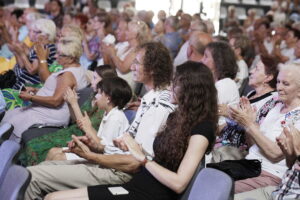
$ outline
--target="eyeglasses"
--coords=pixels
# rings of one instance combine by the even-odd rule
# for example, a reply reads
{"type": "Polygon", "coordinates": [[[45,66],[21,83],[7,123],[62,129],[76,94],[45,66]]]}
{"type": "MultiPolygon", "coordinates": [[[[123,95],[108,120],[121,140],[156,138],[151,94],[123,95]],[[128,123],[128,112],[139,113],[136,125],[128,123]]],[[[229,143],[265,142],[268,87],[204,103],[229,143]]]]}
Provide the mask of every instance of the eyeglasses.
{"type": "Polygon", "coordinates": [[[60,57],[70,57],[70,56],[63,54],[57,53],[57,56],[60,57]]]}
{"type": "Polygon", "coordinates": [[[39,34],[43,32],[39,30],[38,30],[33,30],[32,32],[36,34],[39,34]]]}

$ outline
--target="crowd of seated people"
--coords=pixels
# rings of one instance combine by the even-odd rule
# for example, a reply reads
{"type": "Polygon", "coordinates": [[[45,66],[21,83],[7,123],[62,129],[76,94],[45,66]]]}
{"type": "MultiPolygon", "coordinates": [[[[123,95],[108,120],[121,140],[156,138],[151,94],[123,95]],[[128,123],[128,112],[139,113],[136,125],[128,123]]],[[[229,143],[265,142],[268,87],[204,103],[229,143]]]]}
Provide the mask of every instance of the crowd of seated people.
{"type": "Polygon", "coordinates": [[[132,3],[125,4],[122,12],[115,9],[108,11],[97,7],[92,0],[75,4],[70,1],[50,0],[45,5],[45,9],[0,7],[0,114],[5,114],[0,125],[10,123],[14,128],[8,139],[23,144],[18,160],[32,175],[24,196],[26,200],[43,198],[48,200],[64,199],[178,199],[187,188],[201,162],[220,162],[226,160],[260,160],[262,172],[257,176],[234,181],[234,199],[300,199],[300,63],[300,16],[298,3],[276,0],[266,15],[259,18],[251,8],[244,23],[237,19],[234,6],[231,6],[221,35],[217,35],[210,20],[203,20],[201,14],[190,15],[181,10],[174,15],[168,15],[162,10],[157,13],[158,22],[153,23],[153,11],[137,11],[132,3]],[[113,186],[122,187],[128,194],[118,196],[110,193],[113,186]],[[50,126],[54,131],[44,132],[50,126]]]}

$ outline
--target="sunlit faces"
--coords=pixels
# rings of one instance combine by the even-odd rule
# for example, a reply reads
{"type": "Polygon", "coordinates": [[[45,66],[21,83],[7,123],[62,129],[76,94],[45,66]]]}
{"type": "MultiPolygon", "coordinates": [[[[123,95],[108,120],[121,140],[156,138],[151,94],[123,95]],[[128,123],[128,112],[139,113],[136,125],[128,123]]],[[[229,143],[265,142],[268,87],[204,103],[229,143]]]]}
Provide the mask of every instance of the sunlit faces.
{"type": "Polygon", "coordinates": [[[64,27],[59,31],[57,31],[57,40],[61,39],[59,38],[67,37],[71,31],[68,27],[64,27]]]}
{"type": "Polygon", "coordinates": [[[57,51],[55,56],[58,64],[62,65],[63,66],[66,64],[70,63],[70,59],[73,59],[69,56],[64,54],[61,46],[58,46],[57,51]]]}
{"type": "Polygon", "coordinates": [[[277,89],[279,96],[279,100],[283,101],[284,103],[288,103],[292,101],[296,98],[299,98],[300,96],[300,88],[298,83],[297,85],[298,78],[296,74],[291,70],[282,69],[279,73],[277,79],[277,89]]]}
{"type": "Polygon", "coordinates": [[[118,42],[122,42],[126,41],[127,24],[125,21],[124,21],[120,21],[118,27],[116,31],[116,34],[118,42]]]}
{"type": "Polygon", "coordinates": [[[70,14],[65,14],[63,18],[63,24],[65,25],[73,23],[72,22],[72,18],[70,14]]]}
{"type": "Polygon", "coordinates": [[[106,109],[108,106],[110,102],[110,97],[103,92],[99,89],[98,90],[98,91],[95,97],[95,101],[94,102],[97,107],[101,109],[106,110],[106,109]]]}
{"type": "Polygon", "coordinates": [[[98,75],[98,72],[97,74],[94,70],[91,83],[91,87],[92,87],[94,92],[98,91],[97,90],[96,88],[97,84],[103,79],[98,75]]]}
{"type": "Polygon", "coordinates": [[[206,65],[214,74],[215,71],[215,64],[213,59],[212,54],[210,49],[206,48],[203,56],[201,62],[202,60],[202,63],[206,65]]]}
{"type": "Polygon", "coordinates": [[[266,73],[265,72],[265,67],[263,63],[261,62],[263,61],[259,61],[256,65],[250,72],[249,81],[249,85],[254,87],[257,86],[262,85],[265,81],[267,77],[266,73]]]}
{"type": "Polygon", "coordinates": [[[29,32],[29,37],[32,42],[36,42],[38,40],[38,36],[42,33],[41,31],[33,27],[30,27],[29,32]]]}
{"type": "Polygon", "coordinates": [[[105,23],[100,21],[98,16],[94,16],[96,17],[92,18],[92,23],[94,30],[98,31],[100,28],[100,30],[104,28],[105,24],[105,23]]]}
{"type": "Polygon", "coordinates": [[[55,1],[51,1],[50,6],[51,13],[52,12],[56,12],[60,10],[60,8],[59,4],[55,1]]]}
{"type": "Polygon", "coordinates": [[[294,36],[294,32],[292,31],[288,31],[286,35],[285,36],[285,40],[287,44],[289,44],[297,42],[297,38],[294,36]]]}
{"type": "Polygon", "coordinates": [[[129,23],[128,26],[128,28],[126,32],[126,40],[129,41],[136,38],[138,33],[137,30],[137,25],[132,23],[129,23]]]}
{"type": "Polygon", "coordinates": [[[144,50],[140,50],[137,54],[136,57],[133,62],[131,66],[131,69],[133,73],[133,80],[137,82],[146,84],[149,80],[149,78],[144,71],[144,67],[143,63],[144,55],[145,54],[144,50]]]}
{"type": "Polygon", "coordinates": [[[165,32],[164,31],[164,25],[163,20],[162,22],[161,20],[157,22],[154,28],[155,32],[158,34],[165,32]]]}
{"type": "Polygon", "coordinates": [[[93,31],[94,30],[93,25],[93,19],[89,19],[86,25],[86,31],[89,32],[93,31]]]}

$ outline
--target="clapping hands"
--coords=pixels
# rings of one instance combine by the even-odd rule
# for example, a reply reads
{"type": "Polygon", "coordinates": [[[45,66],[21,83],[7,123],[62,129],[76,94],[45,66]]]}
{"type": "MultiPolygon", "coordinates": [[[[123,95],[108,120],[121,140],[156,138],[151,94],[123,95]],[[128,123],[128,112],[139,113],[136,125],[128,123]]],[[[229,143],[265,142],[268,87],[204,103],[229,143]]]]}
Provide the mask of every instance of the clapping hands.
{"type": "Polygon", "coordinates": [[[114,140],[114,144],[118,147],[124,151],[128,151],[129,150],[133,157],[134,155],[135,159],[139,161],[140,162],[144,161],[145,157],[145,154],[143,153],[141,145],[136,142],[129,133],[125,133],[121,138],[117,139],[114,140]]]}
{"type": "Polygon", "coordinates": [[[245,127],[249,126],[254,123],[255,123],[256,115],[256,109],[252,108],[249,101],[246,97],[242,97],[240,100],[240,103],[238,107],[236,108],[232,107],[234,106],[229,106],[229,112],[230,116],[240,124],[245,127]]]}

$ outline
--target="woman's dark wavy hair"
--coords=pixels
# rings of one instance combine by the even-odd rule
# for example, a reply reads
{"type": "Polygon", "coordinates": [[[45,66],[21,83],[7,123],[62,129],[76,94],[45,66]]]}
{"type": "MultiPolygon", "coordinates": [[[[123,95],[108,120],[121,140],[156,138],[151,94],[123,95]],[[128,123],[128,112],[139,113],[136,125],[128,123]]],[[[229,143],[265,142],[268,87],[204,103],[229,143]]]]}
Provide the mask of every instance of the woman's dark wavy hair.
{"type": "Polygon", "coordinates": [[[127,82],[123,79],[119,77],[113,77],[111,78],[105,78],[98,83],[97,85],[97,89],[99,89],[103,92],[110,97],[110,100],[113,105],[118,107],[118,109],[123,109],[125,105],[129,102],[132,96],[132,91],[130,87],[127,82]]]}
{"type": "Polygon", "coordinates": [[[170,85],[173,70],[173,66],[171,57],[168,50],[163,44],[156,42],[149,42],[143,44],[139,46],[138,50],[143,50],[145,51],[143,60],[144,70],[144,71],[147,76],[151,77],[154,83],[154,88],[157,89],[161,89],[169,85],[170,85]]]}
{"type": "Polygon", "coordinates": [[[265,73],[267,75],[273,75],[272,81],[271,79],[267,84],[271,87],[271,88],[276,89],[277,80],[278,72],[279,74],[278,66],[279,62],[277,58],[273,56],[261,56],[261,60],[264,65],[265,73]]]}
{"type": "Polygon", "coordinates": [[[236,75],[238,68],[235,57],[235,55],[232,49],[227,42],[213,42],[208,44],[206,48],[211,52],[214,62],[216,70],[217,79],[220,80],[225,78],[229,78],[233,79],[237,76],[236,75]]]}
{"type": "MultiPolygon", "coordinates": [[[[179,87],[176,96],[178,107],[174,113],[170,114],[166,124],[166,128],[162,131],[158,133],[157,138],[154,143],[155,160],[159,163],[165,163],[164,166],[169,169],[175,171],[177,170],[184,155],[187,149],[192,129],[203,120],[212,122],[216,131],[217,126],[217,91],[215,87],[213,76],[210,70],[204,64],[190,61],[178,66],[175,76],[173,87],[179,87]]],[[[212,145],[208,147],[207,152],[208,152],[212,149],[212,145]]]]}

